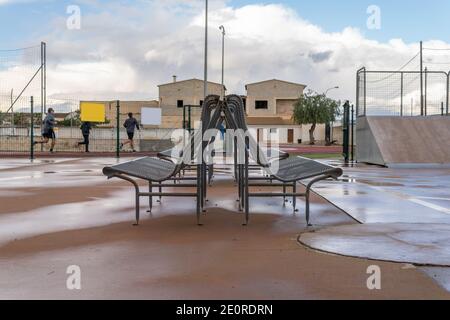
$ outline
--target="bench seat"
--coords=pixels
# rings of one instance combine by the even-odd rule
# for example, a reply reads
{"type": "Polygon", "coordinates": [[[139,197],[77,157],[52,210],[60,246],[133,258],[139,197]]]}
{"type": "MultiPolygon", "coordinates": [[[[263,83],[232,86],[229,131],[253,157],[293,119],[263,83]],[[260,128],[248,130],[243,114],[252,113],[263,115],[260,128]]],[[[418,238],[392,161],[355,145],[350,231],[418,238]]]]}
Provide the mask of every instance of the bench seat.
{"type": "Polygon", "coordinates": [[[176,172],[178,168],[177,165],[172,162],[165,160],[157,158],[149,157],[139,159],[123,163],[109,167],[105,167],[103,170],[103,174],[111,178],[118,174],[124,174],[132,177],[154,182],[162,182],[167,180],[171,178],[176,172]]]}
{"type": "Polygon", "coordinates": [[[284,182],[294,182],[308,179],[320,176],[329,176],[335,178],[340,177],[343,173],[342,169],[333,167],[313,160],[301,157],[292,156],[286,159],[279,161],[278,162],[279,167],[278,171],[271,174],[278,180],[284,182]]]}

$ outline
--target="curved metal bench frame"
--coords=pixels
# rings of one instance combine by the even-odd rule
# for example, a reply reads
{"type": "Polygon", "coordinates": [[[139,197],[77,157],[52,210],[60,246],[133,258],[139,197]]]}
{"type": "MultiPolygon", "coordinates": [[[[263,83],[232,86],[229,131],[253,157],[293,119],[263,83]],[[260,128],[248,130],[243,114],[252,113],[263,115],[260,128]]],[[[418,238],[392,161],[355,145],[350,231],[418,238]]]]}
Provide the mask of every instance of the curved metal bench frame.
{"type": "MultiPolygon", "coordinates": [[[[247,225],[249,221],[249,201],[250,197],[283,197],[285,206],[286,197],[292,197],[294,212],[297,212],[297,197],[305,197],[306,201],[305,213],[307,226],[311,226],[310,219],[310,196],[313,185],[321,181],[332,179],[337,180],[343,173],[342,168],[337,168],[319,163],[313,160],[297,157],[281,158],[268,160],[260,151],[259,145],[254,141],[249,140],[254,138],[247,135],[245,143],[245,164],[238,166],[237,180],[239,187],[239,193],[240,209],[245,209],[245,219],[243,225],[247,225]],[[271,172],[270,167],[272,161],[278,161],[280,168],[289,161],[297,162],[297,165],[302,165],[302,163],[317,164],[317,168],[324,168],[316,172],[311,172],[311,174],[301,175],[283,176],[277,173],[271,172]],[[259,178],[250,177],[249,170],[250,166],[249,161],[251,157],[267,174],[267,177],[259,178]],[[282,193],[262,193],[250,192],[250,187],[283,187],[282,193]],[[314,178],[306,184],[306,193],[297,193],[297,182],[309,179],[314,178]],[[256,154],[250,155],[250,142],[258,146],[256,154]],[[257,182],[252,184],[250,181],[266,181],[266,183],[257,182]],[[292,187],[292,192],[287,192],[288,187],[292,187]],[[274,181],[282,182],[277,184],[274,181]]],[[[227,103],[234,107],[228,108],[230,120],[238,128],[248,131],[244,110],[242,98],[236,95],[231,95],[226,97],[227,103]]]]}
{"type": "MultiPolygon", "coordinates": [[[[103,172],[109,179],[116,178],[126,181],[132,184],[135,190],[135,215],[136,219],[135,226],[139,225],[140,217],[140,197],[149,197],[149,212],[151,213],[153,206],[153,197],[159,197],[160,202],[163,197],[195,197],[197,202],[197,224],[201,226],[201,212],[203,211],[206,194],[206,185],[205,165],[203,161],[197,165],[192,165],[181,163],[175,165],[173,171],[165,177],[155,178],[150,178],[150,174],[145,176],[131,170],[118,169],[120,165],[122,167],[128,163],[123,163],[119,165],[104,168],[103,172]],[[163,192],[162,188],[190,188],[195,186],[197,189],[196,193],[163,192]],[[178,176],[187,167],[191,168],[196,167],[196,178],[184,177],[178,176]],[[149,192],[141,192],[137,178],[148,182],[149,188],[149,192]],[[154,182],[157,182],[158,192],[153,192],[154,182]],[[177,183],[183,181],[195,181],[195,184],[177,183]],[[166,183],[172,179],[173,183],[166,183]]],[[[211,112],[216,109],[219,102],[219,96],[208,96],[204,103],[205,107],[202,112],[202,120],[209,126],[211,119],[211,112]]],[[[128,162],[130,163],[147,159],[155,161],[167,162],[175,160],[182,161],[182,157],[177,159],[167,157],[167,154],[161,154],[161,158],[144,158],[128,162]]],[[[196,136],[194,134],[191,138],[195,145],[196,136]]],[[[185,147],[190,149],[192,144],[185,147]]],[[[183,155],[189,150],[185,149],[183,155]]]]}
{"type": "MultiPolygon", "coordinates": [[[[244,138],[236,137],[234,153],[235,161],[235,178],[238,185],[239,205],[239,211],[245,211],[245,219],[243,225],[248,225],[250,212],[249,199],[253,197],[283,197],[285,206],[287,197],[292,197],[294,212],[296,212],[297,197],[306,197],[306,222],[310,227],[310,194],[314,184],[327,179],[338,179],[343,173],[342,169],[333,167],[308,159],[297,157],[291,157],[286,153],[282,153],[277,156],[268,159],[261,151],[259,144],[255,143],[254,138],[248,135],[244,138]],[[278,193],[257,192],[250,192],[250,187],[282,187],[282,192],[278,193]],[[293,174],[285,174],[278,172],[272,172],[271,166],[276,160],[281,168],[293,167],[293,174]],[[266,172],[266,177],[250,177],[250,166],[258,167],[266,172]],[[297,193],[297,182],[308,179],[312,179],[306,183],[306,193],[297,193]],[[306,164],[312,165],[313,171],[295,173],[295,166],[300,167],[306,164]],[[243,150],[237,150],[237,139],[242,139],[243,150]],[[244,152],[244,164],[238,162],[236,158],[244,152]],[[250,147],[250,143],[257,145],[256,152],[250,147]],[[250,159],[254,161],[256,165],[250,164],[250,159]],[[287,192],[287,189],[292,187],[292,192],[287,192]]],[[[201,164],[176,164],[172,172],[167,172],[167,176],[156,178],[130,171],[117,169],[120,165],[104,168],[104,174],[110,178],[117,178],[131,183],[135,187],[136,215],[136,221],[135,225],[139,225],[140,215],[140,197],[149,197],[149,213],[153,210],[153,197],[159,197],[161,202],[162,197],[195,197],[197,201],[197,224],[201,225],[200,217],[206,202],[208,180],[210,181],[214,167],[205,165],[203,157],[204,150],[214,139],[203,141],[203,136],[207,129],[218,128],[222,122],[221,118],[223,112],[228,128],[248,132],[242,98],[236,95],[228,95],[223,103],[218,96],[207,96],[202,113],[203,131],[197,133],[201,135],[201,164]],[[187,188],[197,187],[197,193],[163,192],[162,188],[187,188]],[[149,186],[149,192],[141,192],[138,182],[134,178],[146,180],[149,186]],[[180,175],[185,168],[196,169],[196,178],[180,175]],[[158,183],[159,192],[153,192],[154,182],[158,183]],[[182,181],[196,181],[196,184],[186,184],[182,181]],[[166,182],[172,180],[172,185],[166,182]]],[[[172,158],[174,153],[162,152],[158,158],[143,158],[163,161],[181,160],[178,158],[172,158]]],[[[189,138],[194,142],[199,138],[195,134],[189,138]]]]}

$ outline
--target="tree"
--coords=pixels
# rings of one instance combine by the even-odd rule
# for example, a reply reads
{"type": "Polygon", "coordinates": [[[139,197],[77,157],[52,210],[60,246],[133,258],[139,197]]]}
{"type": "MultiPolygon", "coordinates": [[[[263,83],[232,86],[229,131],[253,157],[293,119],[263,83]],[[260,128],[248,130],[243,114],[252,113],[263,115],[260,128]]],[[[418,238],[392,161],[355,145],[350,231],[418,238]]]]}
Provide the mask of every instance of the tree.
{"type": "Polygon", "coordinates": [[[58,122],[58,126],[65,127],[77,127],[81,125],[81,111],[79,110],[74,111],[76,112],[72,112],[66,116],[64,120],[58,122]]]}
{"type": "Polygon", "coordinates": [[[318,94],[311,91],[309,91],[302,95],[294,105],[293,120],[296,124],[302,125],[311,124],[312,126],[309,132],[310,136],[310,144],[314,146],[315,142],[314,132],[318,124],[326,124],[335,121],[340,114],[339,108],[340,102],[327,98],[325,94],[318,94]]]}

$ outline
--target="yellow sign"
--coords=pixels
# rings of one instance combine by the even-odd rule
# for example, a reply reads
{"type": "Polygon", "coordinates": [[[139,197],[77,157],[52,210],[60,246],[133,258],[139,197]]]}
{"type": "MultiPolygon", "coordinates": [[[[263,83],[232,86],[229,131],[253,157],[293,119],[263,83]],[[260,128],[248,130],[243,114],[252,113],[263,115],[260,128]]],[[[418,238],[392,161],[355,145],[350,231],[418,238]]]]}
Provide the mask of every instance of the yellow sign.
{"type": "Polygon", "coordinates": [[[104,123],[106,118],[105,111],[105,105],[101,103],[81,102],[81,107],[80,105],[81,113],[81,121],[83,122],[87,122],[104,123]]]}

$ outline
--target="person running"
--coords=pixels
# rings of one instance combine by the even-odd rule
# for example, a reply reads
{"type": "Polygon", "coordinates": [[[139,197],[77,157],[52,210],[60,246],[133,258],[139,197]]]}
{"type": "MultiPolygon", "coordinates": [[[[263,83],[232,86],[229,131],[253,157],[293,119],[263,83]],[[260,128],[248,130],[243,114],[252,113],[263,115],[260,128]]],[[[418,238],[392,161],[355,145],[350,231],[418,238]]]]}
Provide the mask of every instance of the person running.
{"type": "Polygon", "coordinates": [[[90,140],[89,142],[90,132],[92,128],[92,127],[90,122],[83,122],[80,128],[81,131],[84,139],[84,141],[78,143],[78,146],[84,145],[85,147],[85,152],[87,153],[91,152],[89,150],[89,146],[90,140]]]}
{"type": "Polygon", "coordinates": [[[46,116],[43,122],[42,137],[43,138],[39,141],[35,141],[34,144],[46,144],[51,140],[52,140],[51,145],[50,152],[53,153],[56,142],[56,136],[54,130],[56,123],[56,121],[54,115],[54,109],[50,108],[49,108],[46,116]]]}
{"type": "Polygon", "coordinates": [[[125,143],[121,143],[120,148],[122,150],[125,145],[130,144],[131,148],[132,148],[132,152],[136,152],[134,145],[134,135],[136,128],[140,131],[140,127],[137,120],[133,117],[133,113],[129,113],[128,115],[128,119],[124,122],[124,127],[126,128],[128,139],[125,143]]]}

